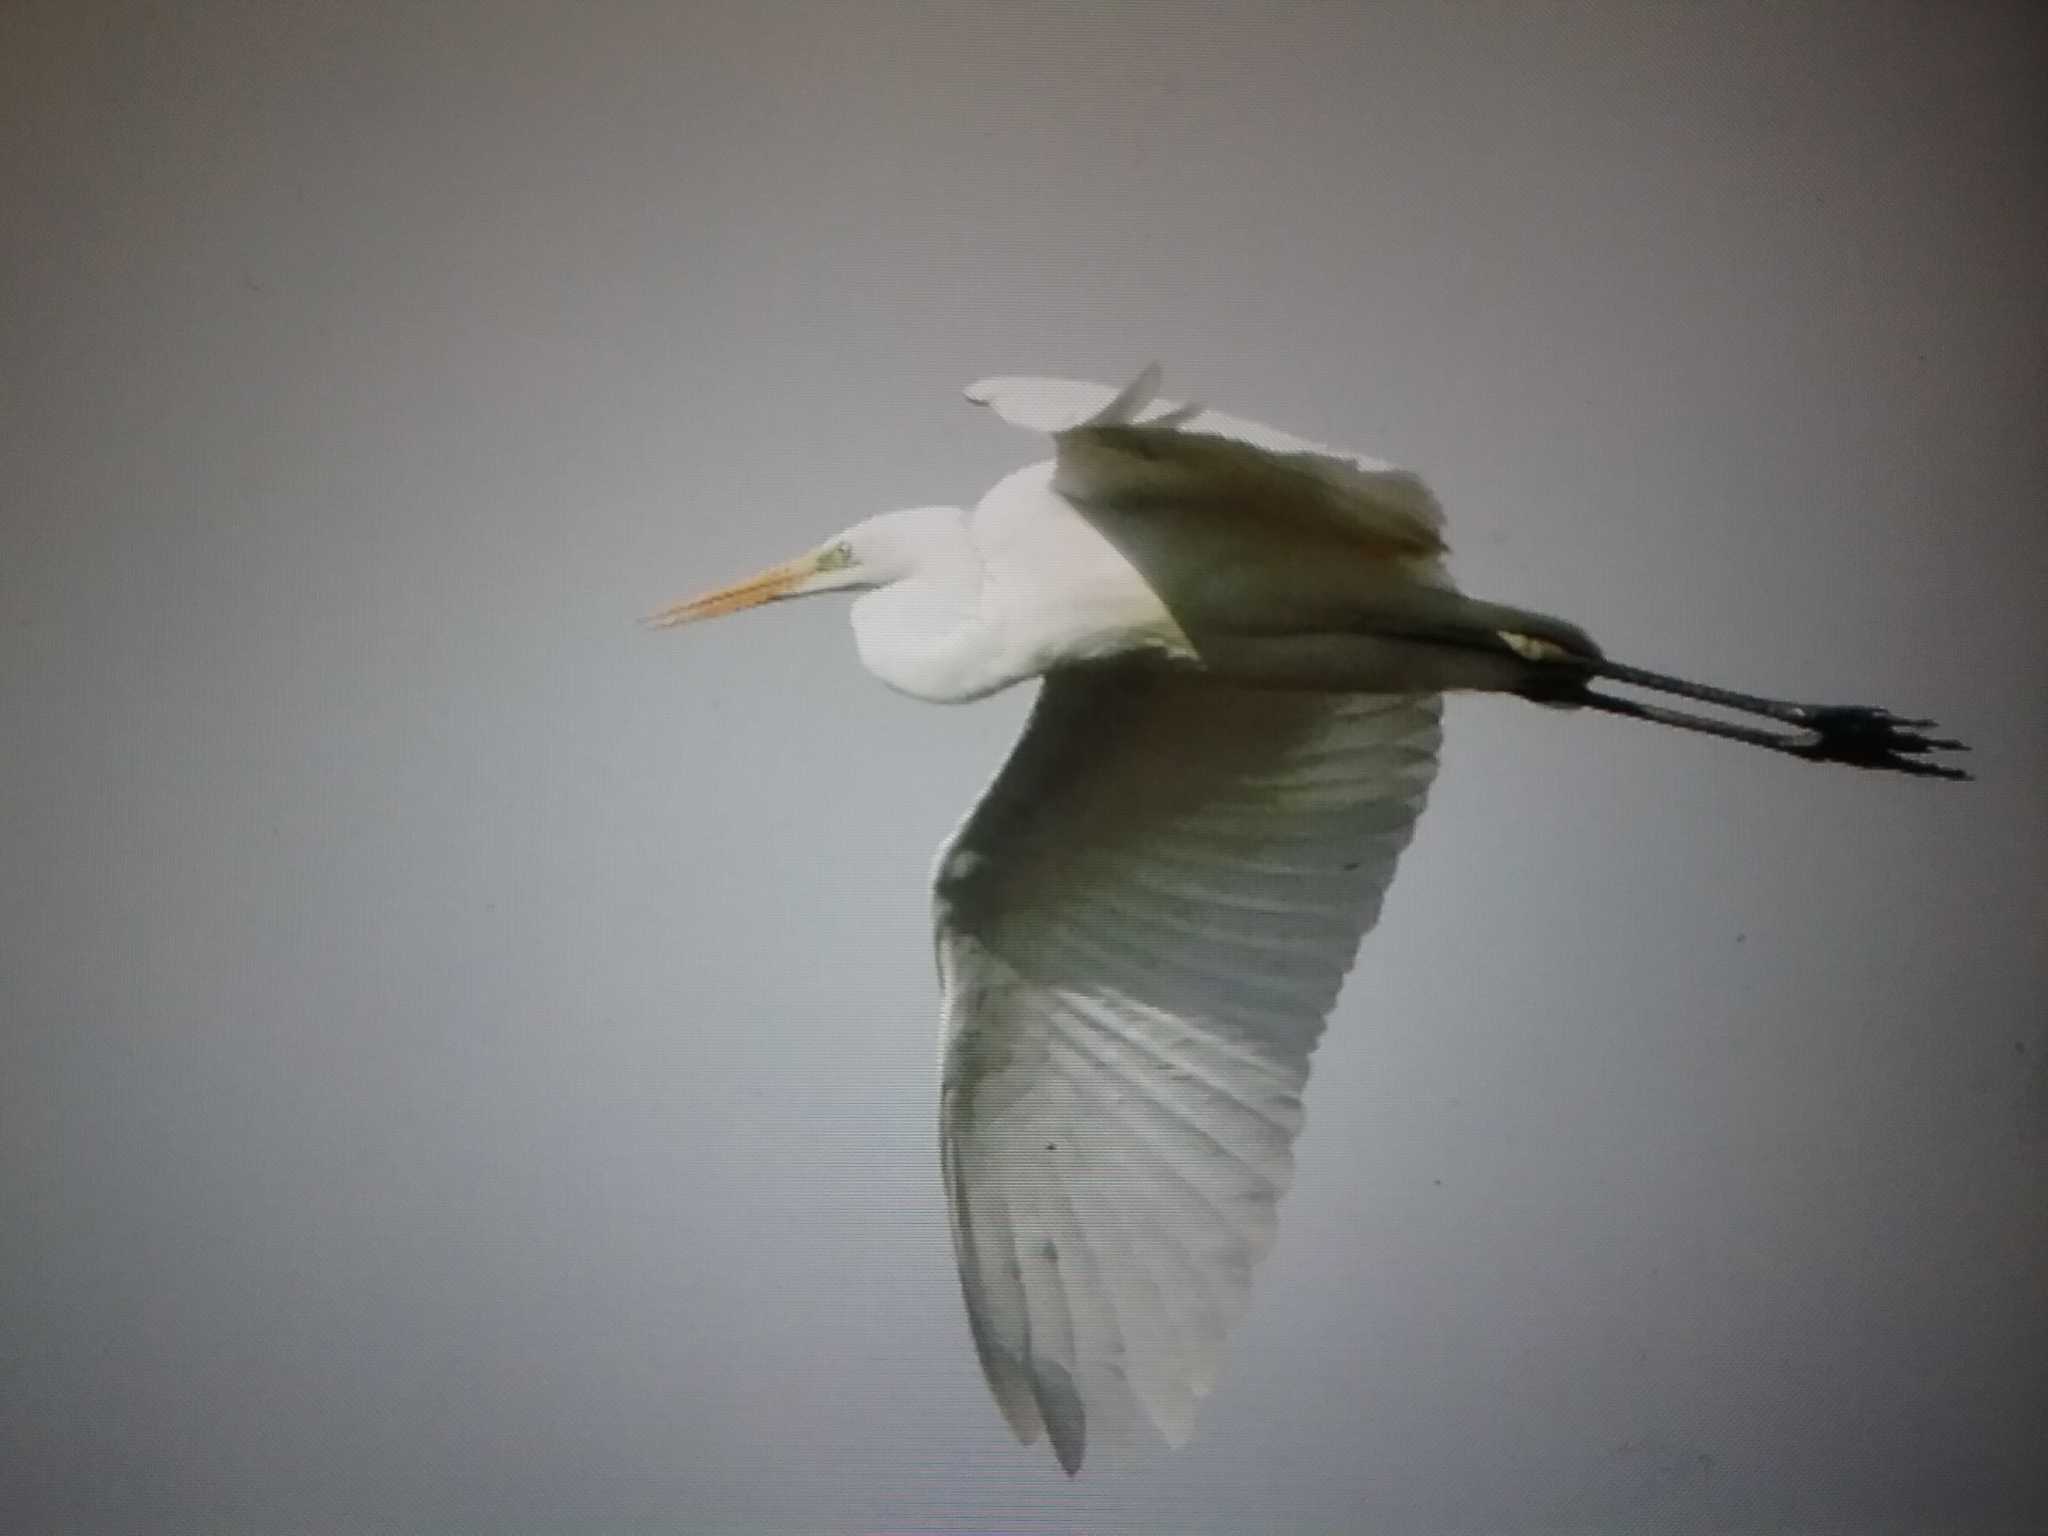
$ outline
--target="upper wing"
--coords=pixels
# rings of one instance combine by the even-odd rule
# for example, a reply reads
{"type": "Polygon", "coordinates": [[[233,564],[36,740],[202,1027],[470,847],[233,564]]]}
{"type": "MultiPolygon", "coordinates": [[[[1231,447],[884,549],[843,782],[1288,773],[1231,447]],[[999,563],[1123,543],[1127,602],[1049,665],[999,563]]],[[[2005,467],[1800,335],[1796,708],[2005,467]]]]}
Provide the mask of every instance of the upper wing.
{"type": "Polygon", "coordinates": [[[1245,1308],[1251,1268],[1271,1243],[1277,1201],[1288,1183],[1310,1055],[1363,933],[1371,926],[1436,770],[1439,698],[1262,692],[1178,674],[1082,670],[1049,675],[1022,738],[991,789],[939,857],[935,901],[946,1027],[940,1138],[953,1235],[970,1323],[984,1371],[1011,1428],[1028,1444],[1044,1426],[1063,1468],[1077,1470],[1089,1434],[1112,1436],[1142,1417],[1179,1445],[1215,1375],[1223,1336],[1245,1308]]]}
{"type": "Polygon", "coordinates": [[[1154,364],[1121,392],[1107,386],[1056,378],[1000,377],[981,380],[966,390],[969,400],[989,406],[1008,422],[1054,435],[1059,459],[1054,487],[1077,504],[1185,506],[1223,504],[1345,528],[1387,554],[1425,558],[1444,552],[1443,512],[1425,482],[1413,472],[1284,433],[1272,427],[1194,406],[1156,399],[1159,371],[1154,364]]]}

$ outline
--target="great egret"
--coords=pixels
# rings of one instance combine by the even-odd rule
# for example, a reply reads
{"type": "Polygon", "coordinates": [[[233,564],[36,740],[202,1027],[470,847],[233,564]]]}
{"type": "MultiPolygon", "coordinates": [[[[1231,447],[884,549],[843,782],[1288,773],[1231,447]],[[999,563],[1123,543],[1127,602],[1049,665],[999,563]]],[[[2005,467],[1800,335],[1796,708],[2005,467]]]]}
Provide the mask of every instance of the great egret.
{"type": "Polygon", "coordinates": [[[994,377],[967,392],[1009,422],[1053,435],[1055,457],[1004,477],[973,509],[919,508],[871,517],[800,557],[652,617],[662,628],[822,591],[859,589],[851,619],[862,662],[887,685],[928,701],[969,701],[1035,675],[1045,680],[1023,735],[991,787],[937,856],[934,895],[943,1023],[941,1162],[968,1321],[989,1388],[1021,1442],[1045,1432],[1063,1469],[1076,1473],[1087,1445],[1148,1421],[1170,1445],[1184,1443],[1275,1228],[1314,1044],[1420,813],[1436,768],[1441,691],[1472,688],[1603,710],[1748,742],[1799,758],[1962,778],[1932,754],[1957,747],[1879,709],[1811,706],[1732,693],[1614,664],[1573,624],[1460,595],[1446,570],[1440,506],[1416,475],[1194,406],[1158,401],[1156,367],[1123,390],[1060,379],[994,377]],[[1595,691],[1599,679],[1713,704],[1772,724],[1740,724],[1595,691]]]}

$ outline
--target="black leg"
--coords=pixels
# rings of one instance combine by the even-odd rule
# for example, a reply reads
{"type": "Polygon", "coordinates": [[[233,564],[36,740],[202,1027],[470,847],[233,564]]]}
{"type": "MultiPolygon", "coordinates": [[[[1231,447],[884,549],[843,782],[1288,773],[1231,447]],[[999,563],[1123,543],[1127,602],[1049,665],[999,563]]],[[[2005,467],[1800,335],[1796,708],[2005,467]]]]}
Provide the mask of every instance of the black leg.
{"type": "Polygon", "coordinates": [[[1620,664],[1602,657],[1584,665],[1584,670],[1592,675],[1647,690],[1688,698],[1734,710],[1801,725],[1810,723],[1811,706],[1736,692],[1620,664]]]}
{"type": "Polygon", "coordinates": [[[1968,750],[1960,741],[1919,734],[1933,721],[1901,718],[1875,707],[1809,705],[1739,693],[1598,659],[1572,659],[1569,670],[1528,689],[1527,695],[1545,702],[1577,704],[1607,712],[1743,742],[1810,760],[1956,780],[1970,779],[1970,774],[1945,763],[1927,760],[1930,753],[1968,750]],[[1592,690],[1588,678],[1603,678],[1635,688],[1665,693],[1772,720],[1794,729],[1781,731],[1679,711],[1592,690]]]}

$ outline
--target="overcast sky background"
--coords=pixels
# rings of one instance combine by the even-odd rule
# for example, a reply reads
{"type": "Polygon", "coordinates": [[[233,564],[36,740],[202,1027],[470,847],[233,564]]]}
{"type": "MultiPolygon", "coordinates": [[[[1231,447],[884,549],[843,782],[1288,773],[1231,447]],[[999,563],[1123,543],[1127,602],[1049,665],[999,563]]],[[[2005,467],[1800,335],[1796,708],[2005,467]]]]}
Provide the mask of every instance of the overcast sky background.
{"type": "Polygon", "coordinates": [[[305,5],[12,3],[0,27],[0,1515],[19,1532],[722,1531],[1298,1532],[1641,1527],[1999,1529],[2048,1523],[2048,690],[2047,17],[2038,6],[305,5]],[[1423,469],[1442,493],[1465,586],[1581,620],[1621,659],[1741,686],[1932,713],[1978,748],[1969,787],[1818,769],[1723,744],[1482,698],[1450,705],[1442,779],[1318,1059],[1296,1188],[1194,1445],[1065,1477],[1004,1430],[975,1368],[945,1235],[935,1149],[935,1005],[924,885],[930,854],[1006,751],[1029,690],[959,711],[910,704],[861,672],[836,599],[658,636],[633,619],[891,506],[971,499],[1040,446],[958,401],[987,372],[1052,371],[1119,381],[1157,357],[1176,392],[1423,469]]]}

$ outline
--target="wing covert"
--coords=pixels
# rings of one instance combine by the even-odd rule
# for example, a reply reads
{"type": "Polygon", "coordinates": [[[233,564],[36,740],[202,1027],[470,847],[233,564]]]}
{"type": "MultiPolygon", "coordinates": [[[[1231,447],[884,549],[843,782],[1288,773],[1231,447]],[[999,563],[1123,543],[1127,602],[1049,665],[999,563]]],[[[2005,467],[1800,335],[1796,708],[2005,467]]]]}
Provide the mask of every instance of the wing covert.
{"type": "Polygon", "coordinates": [[[1310,1056],[1362,935],[1372,924],[1435,773],[1440,701],[1433,695],[1372,696],[1265,692],[1179,674],[1083,669],[1050,675],[1009,762],[939,858],[934,895],[945,1020],[940,1145],[956,1255],[976,1349],[999,1406],[1022,1441],[1045,1429],[1064,1468],[1077,1470],[1086,1447],[1148,1420],[1171,1445],[1185,1440],[1273,1232],[1276,1206],[1289,1181],[1310,1056]]]}

